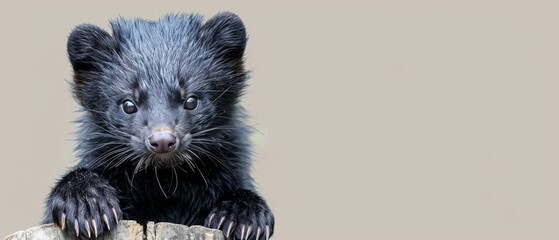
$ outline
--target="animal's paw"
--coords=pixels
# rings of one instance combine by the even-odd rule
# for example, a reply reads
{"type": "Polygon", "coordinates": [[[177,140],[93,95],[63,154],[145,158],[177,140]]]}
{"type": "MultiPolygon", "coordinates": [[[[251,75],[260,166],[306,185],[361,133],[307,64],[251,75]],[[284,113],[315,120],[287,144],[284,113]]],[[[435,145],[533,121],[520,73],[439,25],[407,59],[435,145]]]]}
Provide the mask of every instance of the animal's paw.
{"type": "Polygon", "coordinates": [[[100,236],[114,228],[122,216],[115,189],[104,179],[93,173],[85,171],[73,171],[66,175],[53,190],[49,198],[49,206],[52,213],[52,221],[59,226],[65,231],[71,235],[83,238],[91,238],[100,236]]]}
{"type": "Polygon", "coordinates": [[[236,192],[229,198],[221,202],[219,206],[213,209],[205,220],[205,226],[216,229],[220,229],[225,235],[227,239],[252,240],[267,240],[272,236],[274,229],[274,217],[271,211],[263,200],[253,192],[242,190],[236,192]]]}

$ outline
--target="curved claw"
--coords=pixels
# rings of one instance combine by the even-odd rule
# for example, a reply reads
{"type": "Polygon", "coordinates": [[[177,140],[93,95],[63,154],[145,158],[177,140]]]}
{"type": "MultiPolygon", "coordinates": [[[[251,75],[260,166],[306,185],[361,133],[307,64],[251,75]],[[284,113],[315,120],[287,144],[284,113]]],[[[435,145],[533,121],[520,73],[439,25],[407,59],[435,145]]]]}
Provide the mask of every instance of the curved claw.
{"type": "Polygon", "coordinates": [[[241,240],[244,240],[245,239],[244,234],[245,236],[245,225],[242,225],[241,228],[241,240]]]}
{"type": "Polygon", "coordinates": [[[247,228],[246,237],[245,235],[245,240],[248,240],[249,238],[249,236],[252,231],[252,226],[250,226],[247,228]]]}
{"type": "Polygon", "coordinates": [[[116,225],[117,223],[118,225],[118,216],[116,211],[114,207],[113,206],[112,211],[114,215],[116,225]]]}
{"type": "Polygon", "coordinates": [[[91,232],[90,228],[89,223],[86,219],[85,221],[85,230],[86,228],[88,238],[92,237],[91,236],[91,232]]]}
{"type": "Polygon", "coordinates": [[[207,225],[210,226],[212,222],[214,217],[215,217],[215,213],[212,213],[209,218],[207,225]]]}
{"type": "Polygon", "coordinates": [[[66,225],[66,215],[64,212],[61,217],[60,221],[59,225],[60,224],[62,230],[64,230],[66,225]]]}
{"type": "Polygon", "coordinates": [[[218,223],[217,229],[221,229],[220,228],[223,223],[225,219],[225,216],[223,216],[220,220],[219,225],[218,223]]]}
{"type": "Polygon", "coordinates": [[[234,223],[233,221],[231,222],[230,222],[227,232],[226,237],[229,238],[232,228],[232,227],[234,223]]]}
{"type": "Polygon", "coordinates": [[[92,221],[92,225],[94,233],[95,238],[99,237],[98,236],[98,234],[97,225],[95,219],[90,220],[92,221]]]}
{"type": "Polygon", "coordinates": [[[103,219],[109,231],[111,230],[108,218],[106,214],[103,214],[103,219]]]}
{"type": "Polygon", "coordinates": [[[78,222],[77,218],[74,222],[74,229],[76,233],[76,237],[79,237],[79,229],[78,222]]]}

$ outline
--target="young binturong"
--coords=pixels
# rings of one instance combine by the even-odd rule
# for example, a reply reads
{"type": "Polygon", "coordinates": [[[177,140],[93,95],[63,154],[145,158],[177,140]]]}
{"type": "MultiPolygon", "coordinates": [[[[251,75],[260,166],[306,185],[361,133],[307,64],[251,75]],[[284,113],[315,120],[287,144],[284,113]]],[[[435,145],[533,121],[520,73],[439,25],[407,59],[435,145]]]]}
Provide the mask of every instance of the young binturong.
{"type": "Polygon", "coordinates": [[[148,221],[177,223],[187,225],[201,225],[222,230],[228,239],[270,239],[274,230],[274,217],[266,203],[256,192],[250,176],[250,146],[248,138],[250,128],[246,125],[243,110],[239,103],[248,75],[242,63],[247,39],[244,23],[235,14],[224,12],[204,22],[201,16],[194,14],[167,15],[156,21],[119,19],[111,22],[112,35],[97,26],[85,24],[77,26],[69,36],[67,50],[73,70],[73,95],[84,111],[79,121],[77,152],[81,161],[58,181],[47,198],[44,223],[55,223],[69,234],[83,238],[97,238],[114,228],[120,219],[133,220],[145,225],[148,221]]]}

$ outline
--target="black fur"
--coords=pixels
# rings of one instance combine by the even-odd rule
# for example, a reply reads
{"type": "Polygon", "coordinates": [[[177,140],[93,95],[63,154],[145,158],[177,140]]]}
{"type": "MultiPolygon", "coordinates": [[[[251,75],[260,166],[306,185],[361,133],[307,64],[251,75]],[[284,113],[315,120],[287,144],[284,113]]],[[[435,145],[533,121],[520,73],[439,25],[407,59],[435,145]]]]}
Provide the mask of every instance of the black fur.
{"type": "Polygon", "coordinates": [[[243,56],[247,39],[243,22],[233,13],[220,13],[204,23],[200,15],[168,15],[157,21],[119,19],[111,23],[112,35],[93,25],[80,25],[70,34],[68,42],[68,55],[74,71],[73,95],[85,111],[79,121],[80,127],[77,149],[80,161],[74,168],[61,178],[47,198],[44,223],[53,222],[64,228],[67,233],[85,238],[99,236],[113,228],[119,219],[130,219],[145,224],[149,221],[178,223],[188,225],[202,225],[223,230],[232,239],[264,239],[273,233],[274,217],[264,200],[255,193],[250,175],[249,128],[245,125],[243,110],[238,103],[248,76],[243,66],[243,56]],[[157,153],[150,151],[148,137],[163,128],[179,140],[172,153],[157,153]],[[132,101],[137,108],[136,112],[127,115],[121,107],[125,100],[132,101]],[[194,110],[184,109],[183,104],[190,96],[196,96],[198,105],[194,110]]]}

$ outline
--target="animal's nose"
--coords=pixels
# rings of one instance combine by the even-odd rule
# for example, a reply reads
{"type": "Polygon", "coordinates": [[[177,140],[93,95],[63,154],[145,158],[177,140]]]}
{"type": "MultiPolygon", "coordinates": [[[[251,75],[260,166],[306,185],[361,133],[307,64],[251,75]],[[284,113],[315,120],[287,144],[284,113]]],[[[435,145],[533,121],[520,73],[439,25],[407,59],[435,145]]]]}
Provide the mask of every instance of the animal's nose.
{"type": "Polygon", "coordinates": [[[149,146],[152,151],[158,153],[167,153],[172,151],[176,148],[177,144],[177,138],[174,134],[167,132],[156,132],[149,137],[149,146]]]}

